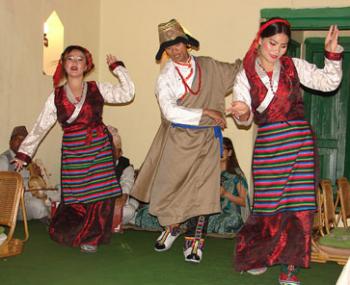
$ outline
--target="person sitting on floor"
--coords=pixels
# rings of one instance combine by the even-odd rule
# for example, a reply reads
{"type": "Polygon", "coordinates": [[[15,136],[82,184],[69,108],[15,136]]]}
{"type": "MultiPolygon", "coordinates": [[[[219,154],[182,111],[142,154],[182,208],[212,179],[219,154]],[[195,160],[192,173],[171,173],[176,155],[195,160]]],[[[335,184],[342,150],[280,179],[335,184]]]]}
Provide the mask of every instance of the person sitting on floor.
{"type": "Polygon", "coordinates": [[[229,138],[225,137],[223,139],[224,152],[220,162],[221,170],[221,184],[220,193],[221,213],[209,216],[207,233],[214,233],[225,234],[228,233],[236,233],[241,227],[249,214],[249,198],[247,194],[248,186],[244,174],[239,165],[232,142],[229,138]]]}
{"type": "Polygon", "coordinates": [[[149,212],[149,205],[148,203],[141,206],[140,206],[136,213],[134,225],[138,227],[145,230],[156,231],[162,231],[163,229],[164,228],[160,225],[158,220],[156,216],[151,215],[149,212]]]}
{"type": "Polygon", "coordinates": [[[119,181],[122,191],[122,195],[120,198],[116,199],[116,203],[114,216],[113,227],[112,231],[117,232],[121,230],[121,226],[120,221],[124,225],[130,223],[134,223],[135,218],[137,209],[140,203],[135,199],[129,196],[130,191],[134,184],[135,178],[135,172],[133,167],[130,163],[129,159],[123,156],[122,146],[122,142],[117,128],[110,126],[107,126],[108,130],[112,136],[113,142],[113,151],[116,169],[116,175],[119,181]]]}
{"type": "MultiPolygon", "coordinates": [[[[9,143],[9,149],[4,152],[0,155],[0,171],[15,171],[15,166],[11,162],[15,157],[18,151],[19,147],[28,134],[28,132],[25,126],[16,126],[12,131],[9,143]]],[[[33,193],[26,191],[24,195],[24,199],[26,210],[27,218],[28,220],[35,219],[39,219],[44,221],[48,219],[49,213],[49,208],[45,204],[45,200],[37,198],[33,193]]],[[[29,186],[29,182],[30,176],[29,168],[34,167],[31,163],[27,168],[24,168],[19,172],[23,178],[24,184],[25,189],[28,190],[29,186]]],[[[23,219],[21,209],[19,209],[18,217],[19,221],[23,219]]]]}

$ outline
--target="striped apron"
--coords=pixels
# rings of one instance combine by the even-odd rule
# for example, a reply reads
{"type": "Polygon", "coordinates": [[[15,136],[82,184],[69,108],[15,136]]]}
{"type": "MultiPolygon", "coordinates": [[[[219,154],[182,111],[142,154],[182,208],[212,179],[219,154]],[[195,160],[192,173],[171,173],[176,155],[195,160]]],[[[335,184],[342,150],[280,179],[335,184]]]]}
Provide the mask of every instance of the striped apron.
{"type": "Polygon", "coordinates": [[[254,197],[253,214],[269,215],[284,211],[292,211],[315,210],[315,202],[314,143],[312,133],[308,123],[302,120],[296,120],[292,121],[272,123],[259,127],[255,147],[253,159],[254,193],[254,197]]]}
{"type": "Polygon", "coordinates": [[[96,128],[86,129],[64,133],[62,143],[62,169],[61,173],[62,193],[65,204],[78,203],[89,203],[118,196],[121,194],[121,189],[117,179],[113,160],[112,147],[106,129],[102,126],[96,128]]]}

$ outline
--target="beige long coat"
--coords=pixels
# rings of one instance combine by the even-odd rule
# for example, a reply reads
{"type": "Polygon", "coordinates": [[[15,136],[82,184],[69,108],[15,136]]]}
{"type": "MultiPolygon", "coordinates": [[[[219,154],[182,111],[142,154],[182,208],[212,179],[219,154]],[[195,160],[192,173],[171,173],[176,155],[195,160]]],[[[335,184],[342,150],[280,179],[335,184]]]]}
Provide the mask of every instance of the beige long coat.
{"type": "MultiPolygon", "coordinates": [[[[162,114],[162,122],[146,157],[131,193],[137,199],[150,204],[150,213],[158,217],[160,224],[164,226],[183,222],[192,217],[220,212],[220,148],[219,141],[214,136],[214,128],[196,129],[189,129],[172,127],[162,114]]],[[[225,104],[224,97],[231,92],[234,80],[240,65],[238,60],[234,64],[222,63],[208,57],[196,57],[202,73],[200,93],[196,96],[187,94],[181,104],[185,108],[205,108],[217,110],[224,114],[225,104]]],[[[213,126],[214,122],[208,116],[202,116],[200,122],[201,126],[213,126]]],[[[198,75],[191,86],[198,86],[198,75]]]]}

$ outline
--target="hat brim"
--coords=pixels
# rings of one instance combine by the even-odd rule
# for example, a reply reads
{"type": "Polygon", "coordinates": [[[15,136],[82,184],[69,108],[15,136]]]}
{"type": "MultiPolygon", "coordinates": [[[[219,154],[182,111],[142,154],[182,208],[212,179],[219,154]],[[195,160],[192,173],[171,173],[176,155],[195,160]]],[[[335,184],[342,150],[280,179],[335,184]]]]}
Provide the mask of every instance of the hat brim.
{"type": "Polygon", "coordinates": [[[181,42],[187,45],[187,44],[197,49],[199,48],[199,41],[187,34],[185,34],[187,38],[183,37],[178,37],[173,40],[168,41],[161,44],[157,53],[155,57],[158,62],[160,60],[165,49],[173,45],[177,44],[181,42]]]}

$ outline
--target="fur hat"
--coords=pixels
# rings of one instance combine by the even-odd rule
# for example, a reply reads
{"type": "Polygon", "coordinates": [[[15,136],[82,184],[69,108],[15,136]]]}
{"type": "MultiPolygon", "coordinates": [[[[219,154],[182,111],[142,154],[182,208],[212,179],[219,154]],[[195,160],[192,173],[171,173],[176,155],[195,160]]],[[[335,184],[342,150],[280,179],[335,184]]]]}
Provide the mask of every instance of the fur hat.
{"type": "Polygon", "coordinates": [[[159,38],[160,46],[155,58],[158,62],[161,59],[162,55],[166,48],[181,42],[185,44],[198,49],[199,47],[199,43],[196,39],[185,33],[182,27],[175,18],[165,23],[162,23],[158,25],[159,38]]]}
{"type": "Polygon", "coordinates": [[[26,137],[28,134],[28,132],[25,126],[16,126],[13,130],[11,134],[11,139],[15,137],[16,136],[21,136],[26,137]]]}

